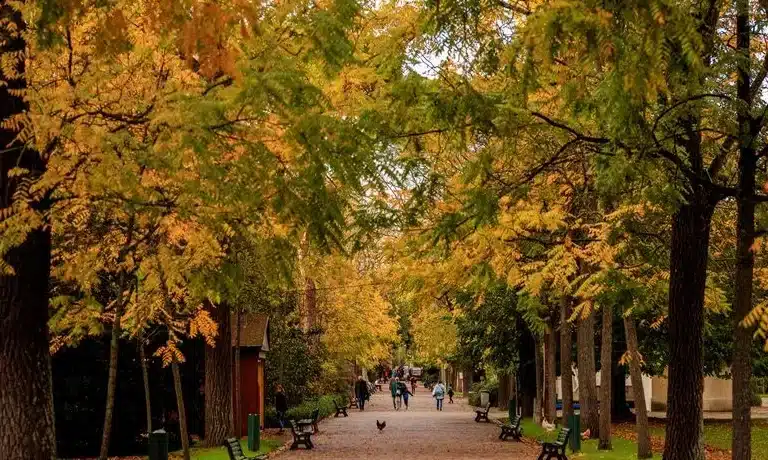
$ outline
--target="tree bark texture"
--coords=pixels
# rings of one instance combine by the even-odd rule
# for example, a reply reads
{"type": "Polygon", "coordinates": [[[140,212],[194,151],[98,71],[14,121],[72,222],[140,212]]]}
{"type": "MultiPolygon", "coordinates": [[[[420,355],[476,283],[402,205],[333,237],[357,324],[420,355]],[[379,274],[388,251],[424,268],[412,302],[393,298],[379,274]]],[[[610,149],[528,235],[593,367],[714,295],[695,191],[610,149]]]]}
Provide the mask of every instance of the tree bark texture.
{"type": "Polygon", "coordinates": [[[190,447],[190,441],[188,433],[186,413],[182,389],[182,385],[178,361],[174,358],[171,365],[172,369],[179,419],[180,433],[183,455],[184,460],[191,460],[190,447]]]}
{"type": "Polygon", "coordinates": [[[115,318],[112,327],[110,345],[110,351],[109,366],[107,386],[107,397],[99,459],[106,460],[108,455],[115,404],[115,398],[117,382],[117,373],[119,349],[119,341],[122,330],[121,327],[121,319],[123,312],[122,303],[122,299],[118,299],[117,306],[115,312],[115,318]]]}
{"type": "Polygon", "coordinates": [[[463,372],[462,390],[464,398],[468,398],[470,389],[471,388],[472,380],[473,368],[470,366],[465,366],[463,372]]]}
{"type": "Polygon", "coordinates": [[[635,409],[636,421],[637,443],[638,450],[637,455],[639,459],[652,458],[652,452],[649,433],[648,418],[641,368],[641,358],[639,352],[638,340],[634,320],[631,316],[624,316],[624,323],[627,345],[627,351],[630,357],[629,367],[632,386],[635,409]]]}
{"type": "MultiPolygon", "coordinates": [[[[56,449],[49,342],[48,317],[49,283],[51,252],[51,236],[48,230],[37,229],[29,233],[22,244],[9,251],[3,258],[16,272],[12,275],[0,275],[0,456],[5,460],[47,460],[56,458],[56,449]]],[[[0,210],[11,206],[19,181],[8,177],[9,169],[18,166],[29,169],[35,175],[42,174],[46,166],[37,151],[13,143],[17,133],[0,128],[0,150],[6,150],[0,154],[0,210]]],[[[5,80],[7,85],[0,85],[0,120],[22,112],[27,108],[22,98],[10,95],[8,89],[25,89],[24,62],[20,59],[15,69],[23,78],[13,79],[0,71],[0,79],[5,80]]],[[[0,54],[25,50],[25,43],[21,35],[11,35],[4,26],[0,31],[0,54]]],[[[14,23],[19,31],[23,31],[25,24],[20,14],[4,1],[0,6],[0,16],[9,23],[14,23]]],[[[47,203],[37,203],[36,207],[43,212],[47,203]]]]}
{"type": "Polygon", "coordinates": [[[602,307],[601,364],[600,408],[599,413],[600,427],[598,448],[601,450],[612,450],[611,439],[612,383],[612,356],[613,326],[613,307],[608,303],[602,307]]]}
{"type": "Polygon", "coordinates": [[[535,340],[535,353],[534,357],[536,394],[533,408],[534,412],[533,417],[535,423],[540,424],[542,420],[543,410],[544,386],[544,367],[543,344],[541,339],[537,338],[535,340]]]}
{"type": "Polygon", "coordinates": [[[139,338],[139,350],[142,373],[145,399],[146,421],[147,433],[151,433],[152,431],[151,399],[148,366],[145,349],[144,337],[143,336],[139,338]]]}
{"type": "Polygon", "coordinates": [[[241,341],[241,331],[242,313],[239,308],[236,317],[236,330],[235,334],[236,338],[234,352],[234,397],[235,401],[234,414],[234,427],[236,435],[239,438],[242,434],[242,404],[241,381],[241,363],[240,359],[241,351],[240,347],[241,341]]]}
{"type": "Polygon", "coordinates": [[[664,456],[664,460],[704,460],[702,437],[703,416],[702,407],[703,385],[703,335],[704,317],[703,313],[710,229],[715,200],[707,200],[704,193],[688,196],[688,202],[682,205],[674,215],[671,238],[669,305],[669,367],[667,421],[664,456]]]}
{"type": "Polygon", "coordinates": [[[598,398],[596,384],[595,349],[594,330],[594,312],[590,312],[587,318],[579,318],[577,333],[577,347],[579,387],[579,397],[581,420],[581,429],[590,431],[590,437],[597,438],[599,433],[598,398]]]}
{"type": "Polygon", "coordinates": [[[544,407],[545,417],[549,423],[555,423],[557,415],[556,402],[557,398],[556,389],[556,359],[557,339],[553,322],[552,328],[545,332],[545,384],[544,407]]]}
{"type": "Polygon", "coordinates": [[[218,333],[213,346],[206,344],[205,355],[205,445],[211,447],[219,447],[225,439],[233,434],[232,375],[232,362],[230,312],[227,305],[209,305],[211,316],[216,322],[218,326],[218,333]]]}
{"type": "Polygon", "coordinates": [[[499,375],[498,406],[499,409],[504,410],[508,410],[508,404],[510,397],[510,375],[505,372],[499,375]]]}
{"type": "Polygon", "coordinates": [[[572,355],[573,335],[572,324],[568,320],[571,314],[571,299],[567,296],[562,296],[560,303],[560,362],[561,386],[563,407],[562,411],[563,419],[565,425],[573,413],[573,363],[572,355]]]}
{"type": "Polygon", "coordinates": [[[733,315],[734,343],[731,371],[732,375],[732,459],[751,460],[751,395],[750,382],[752,371],[751,353],[753,334],[753,328],[742,327],[740,323],[752,309],[754,258],[752,248],[755,238],[755,203],[753,199],[756,182],[757,157],[754,146],[753,121],[747,108],[751,105],[750,90],[750,43],[749,4],[748,0],[737,0],[735,3],[737,11],[737,47],[743,58],[739,63],[737,90],[738,96],[745,106],[738,115],[739,133],[739,185],[740,195],[737,204],[737,261],[735,278],[733,315]]]}

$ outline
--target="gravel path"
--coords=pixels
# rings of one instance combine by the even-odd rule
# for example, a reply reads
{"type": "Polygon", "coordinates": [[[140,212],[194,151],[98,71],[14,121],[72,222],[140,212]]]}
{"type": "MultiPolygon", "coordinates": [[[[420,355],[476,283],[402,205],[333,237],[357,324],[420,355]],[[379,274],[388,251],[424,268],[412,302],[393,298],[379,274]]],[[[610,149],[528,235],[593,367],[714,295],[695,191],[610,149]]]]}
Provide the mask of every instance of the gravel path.
{"type": "Polygon", "coordinates": [[[481,458],[490,460],[535,459],[539,451],[534,445],[510,441],[498,441],[499,428],[493,423],[474,423],[474,414],[463,400],[457,399],[455,404],[447,404],[447,397],[442,413],[435,410],[434,401],[428,391],[418,387],[415,397],[411,398],[409,410],[394,411],[388,391],[374,394],[364,412],[350,408],[349,417],[330,418],[320,423],[320,433],[312,437],[316,448],[310,451],[302,450],[286,451],[278,456],[279,460],[288,459],[376,459],[413,458],[421,460],[436,459],[444,460],[481,458]],[[380,433],[376,427],[376,420],[387,422],[386,428],[380,433]]]}

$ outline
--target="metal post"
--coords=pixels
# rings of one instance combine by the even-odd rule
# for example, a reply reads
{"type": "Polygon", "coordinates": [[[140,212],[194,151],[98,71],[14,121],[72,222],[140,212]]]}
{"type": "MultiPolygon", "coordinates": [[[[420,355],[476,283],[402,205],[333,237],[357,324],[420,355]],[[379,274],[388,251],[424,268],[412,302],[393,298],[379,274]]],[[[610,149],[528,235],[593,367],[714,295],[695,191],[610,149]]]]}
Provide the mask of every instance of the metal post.
{"type": "Polygon", "coordinates": [[[575,413],[569,416],[568,426],[571,430],[570,441],[571,452],[580,452],[581,445],[580,424],[580,415],[575,413]]]}
{"type": "Polygon", "coordinates": [[[162,429],[149,433],[149,460],[168,460],[168,435],[166,431],[162,429]]]}
{"type": "Polygon", "coordinates": [[[260,418],[259,414],[248,414],[248,449],[253,452],[257,452],[260,448],[260,418]]]}

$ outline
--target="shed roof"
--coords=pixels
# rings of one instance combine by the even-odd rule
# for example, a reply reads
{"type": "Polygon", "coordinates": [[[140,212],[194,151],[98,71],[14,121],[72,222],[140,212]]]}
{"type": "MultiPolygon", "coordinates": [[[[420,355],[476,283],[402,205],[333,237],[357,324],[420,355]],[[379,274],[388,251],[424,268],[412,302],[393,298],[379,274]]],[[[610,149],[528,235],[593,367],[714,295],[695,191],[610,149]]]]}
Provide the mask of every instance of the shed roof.
{"type": "MultiPolygon", "coordinates": [[[[240,340],[240,347],[260,347],[262,351],[269,351],[269,342],[268,331],[269,319],[267,315],[252,313],[245,313],[241,315],[240,340]]],[[[236,336],[237,322],[237,317],[234,313],[231,318],[232,330],[232,346],[236,346],[237,334],[236,336]]]]}

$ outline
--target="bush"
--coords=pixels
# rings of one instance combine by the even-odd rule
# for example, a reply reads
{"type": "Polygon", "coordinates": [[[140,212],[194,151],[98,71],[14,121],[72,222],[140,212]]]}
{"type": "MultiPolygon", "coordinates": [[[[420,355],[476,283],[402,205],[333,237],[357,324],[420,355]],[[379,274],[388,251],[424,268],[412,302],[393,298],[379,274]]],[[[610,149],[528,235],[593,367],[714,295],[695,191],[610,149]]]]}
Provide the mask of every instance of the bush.
{"type": "Polygon", "coordinates": [[[762,399],[761,394],[765,394],[766,386],[765,388],[766,383],[765,378],[756,377],[752,377],[750,381],[751,399],[751,405],[754,407],[760,407],[762,404],[762,399]]]}
{"type": "MultiPolygon", "coordinates": [[[[349,402],[347,396],[340,394],[335,395],[325,395],[318,398],[309,399],[296,406],[289,408],[286,414],[286,420],[310,418],[312,411],[319,408],[319,420],[335,413],[335,409],[334,400],[341,405],[345,405],[349,402]]],[[[274,407],[268,407],[265,411],[265,426],[273,428],[279,426],[276,411],[274,407]]]]}
{"type": "Polygon", "coordinates": [[[486,379],[482,382],[478,382],[471,385],[468,400],[470,405],[479,407],[481,404],[481,398],[480,394],[483,390],[489,392],[489,399],[491,406],[496,407],[498,404],[498,381],[486,379]]]}

